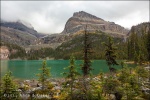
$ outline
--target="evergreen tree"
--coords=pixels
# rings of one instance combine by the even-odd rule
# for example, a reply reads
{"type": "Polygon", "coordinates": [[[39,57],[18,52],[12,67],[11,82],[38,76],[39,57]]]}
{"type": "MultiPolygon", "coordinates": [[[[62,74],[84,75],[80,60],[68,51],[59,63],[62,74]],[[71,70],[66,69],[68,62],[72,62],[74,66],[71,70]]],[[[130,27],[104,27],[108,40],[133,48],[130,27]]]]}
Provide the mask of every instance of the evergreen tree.
{"type": "Polygon", "coordinates": [[[137,73],[138,81],[139,83],[143,83],[139,81],[142,80],[140,81],[145,81],[140,79],[144,79],[148,78],[148,71],[143,68],[144,67],[138,66],[135,71],[137,73]]]}
{"type": "Polygon", "coordinates": [[[147,60],[148,57],[147,56],[149,52],[150,51],[146,48],[149,48],[148,43],[149,42],[148,38],[149,40],[148,35],[147,29],[148,25],[146,28],[143,23],[142,27],[134,27],[134,26],[131,28],[130,35],[128,39],[128,56],[129,60],[133,60],[135,63],[139,62],[137,63],[142,64],[142,62],[147,60]]]}
{"type": "Polygon", "coordinates": [[[109,94],[114,94],[117,90],[117,89],[120,84],[118,80],[111,76],[107,78],[104,80],[103,88],[105,93],[111,95],[109,94]]]}
{"type": "Polygon", "coordinates": [[[89,85],[89,80],[86,79],[90,73],[91,69],[92,71],[91,64],[91,60],[90,59],[92,51],[91,43],[89,33],[87,31],[87,25],[86,25],[85,29],[84,33],[85,31],[84,36],[84,47],[83,56],[83,60],[84,60],[82,68],[83,76],[83,92],[86,99],[88,100],[88,98],[90,98],[88,94],[90,94],[87,92],[90,92],[89,85]]]}
{"type": "Polygon", "coordinates": [[[138,61],[139,65],[141,65],[143,60],[143,56],[141,55],[144,54],[140,51],[139,50],[138,61]]]}
{"type": "Polygon", "coordinates": [[[135,31],[135,27],[134,26],[131,28],[131,32],[129,38],[127,39],[129,39],[128,43],[129,41],[128,46],[129,44],[128,49],[129,60],[134,60],[136,63],[138,60],[138,53],[139,55],[138,50],[139,52],[138,47],[138,37],[135,31]]]}
{"type": "Polygon", "coordinates": [[[41,68],[40,67],[41,73],[37,75],[39,77],[38,81],[42,84],[42,90],[44,90],[44,88],[45,88],[47,84],[47,80],[50,76],[50,72],[49,68],[46,67],[46,61],[43,61],[43,64],[41,68]]]}
{"type": "Polygon", "coordinates": [[[150,64],[150,28],[147,35],[147,39],[146,43],[147,41],[146,45],[148,53],[148,60],[150,64]]]}
{"type": "Polygon", "coordinates": [[[131,29],[131,31],[130,35],[128,39],[128,56],[129,60],[133,60],[134,54],[134,25],[131,29]]]}
{"type": "Polygon", "coordinates": [[[138,54],[136,50],[134,53],[134,63],[136,64],[138,61],[138,54]]]}
{"type": "Polygon", "coordinates": [[[108,37],[108,43],[106,44],[105,42],[104,45],[106,46],[106,50],[104,51],[106,51],[105,55],[107,64],[109,67],[110,72],[115,71],[115,69],[111,67],[113,66],[111,65],[118,65],[118,64],[115,59],[116,59],[116,57],[115,53],[116,47],[113,46],[113,42],[111,38],[112,37],[108,37]]]}
{"type": "Polygon", "coordinates": [[[17,90],[17,85],[13,82],[10,70],[9,72],[6,73],[2,79],[1,91],[1,95],[0,99],[3,100],[16,100],[20,98],[19,96],[19,92],[17,90]]]}
{"type": "Polygon", "coordinates": [[[85,28],[84,39],[84,50],[83,55],[84,53],[83,57],[84,63],[82,69],[83,75],[86,76],[89,74],[92,69],[91,67],[91,63],[90,56],[92,52],[91,42],[89,38],[89,33],[87,33],[87,24],[85,28]]]}
{"type": "Polygon", "coordinates": [[[147,60],[147,58],[148,52],[146,46],[147,48],[146,44],[147,40],[147,34],[146,29],[143,29],[143,30],[140,37],[138,37],[138,41],[139,51],[139,60],[140,62],[138,63],[142,63],[142,62],[147,60]]]}
{"type": "Polygon", "coordinates": [[[129,37],[127,40],[127,51],[128,55],[127,59],[130,60],[130,46],[129,37]]]}
{"type": "Polygon", "coordinates": [[[70,65],[66,68],[70,70],[69,71],[68,73],[63,73],[67,76],[65,77],[71,81],[69,81],[70,85],[71,99],[72,100],[73,100],[73,92],[74,82],[77,78],[77,77],[79,74],[77,71],[75,64],[75,59],[73,55],[70,57],[70,65]]]}

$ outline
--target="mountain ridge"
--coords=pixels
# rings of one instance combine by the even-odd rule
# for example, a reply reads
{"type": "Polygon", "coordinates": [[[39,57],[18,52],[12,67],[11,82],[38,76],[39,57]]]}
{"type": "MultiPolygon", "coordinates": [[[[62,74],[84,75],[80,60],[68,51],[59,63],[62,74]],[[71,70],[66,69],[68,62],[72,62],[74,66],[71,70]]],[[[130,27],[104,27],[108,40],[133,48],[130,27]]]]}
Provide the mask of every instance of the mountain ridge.
{"type": "MultiPolygon", "coordinates": [[[[96,33],[96,32],[100,33],[102,32],[112,36],[113,37],[118,37],[123,39],[126,38],[129,33],[129,30],[127,30],[123,27],[113,22],[106,21],[103,19],[96,16],[83,11],[79,11],[72,14],[74,15],[67,20],[64,30],[61,33],[57,34],[41,34],[34,30],[34,27],[28,27],[23,21],[9,22],[1,21],[1,40],[12,43],[17,44],[21,46],[25,46],[25,48],[36,48],[51,47],[55,49],[56,48],[63,43],[71,40],[75,37],[74,36],[84,33],[85,27],[87,24],[87,31],[92,33],[96,33]]],[[[31,25],[30,25],[28,26],[33,26],[31,25]]]]}
{"type": "Polygon", "coordinates": [[[130,31],[126,29],[120,25],[116,24],[113,22],[105,21],[105,20],[95,16],[96,15],[93,15],[83,11],[78,11],[80,12],[75,12],[72,17],[69,18],[65,25],[65,27],[63,31],[60,33],[65,34],[73,34],[79,31],[84,30],[85,30],[85,26],[87,25],[87,30],[90,32],[102,31],[108,33],[116,33],[121,35],[125,35],[130,31]]]}
{"type": "Polygon", "coordinates": [[[31,24],[29,28],[29,23],[27,26],[27,23],[22,21],[20,21],[8,22],[2,21],[0,24],[1,27],[11,28],[25,32],[29,33],[37,37],[41,37],[41,33],[40,35],[35,29],[34,31],[34,28],[31,24]],[[26,24],[25,25],[25,23],[26,23],[26,24]],[[31,26],[32,26],[32,27],[31,28],[31,26]]]}

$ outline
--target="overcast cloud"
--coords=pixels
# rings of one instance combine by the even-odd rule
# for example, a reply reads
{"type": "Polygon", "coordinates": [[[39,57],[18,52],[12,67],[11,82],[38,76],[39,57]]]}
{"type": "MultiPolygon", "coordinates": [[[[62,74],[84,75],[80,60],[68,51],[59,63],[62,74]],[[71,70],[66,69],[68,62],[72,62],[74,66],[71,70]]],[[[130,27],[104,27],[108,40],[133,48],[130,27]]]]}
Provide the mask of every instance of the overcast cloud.
{"type": "Polygon", "coordinates": [[[86,11],[87,12],[103,19],[107,21],[112,21],[126,28],[131,28],[132,25],[135,25],[140,23],[149,21],[149,1],[1,1],[1,19],[7,21],[13,21],[22,20],[31,24],[38,32],[47,33],[59,33],[63,31],[65,24],[70,17],[72,16],[74,12],[82,11],[86,11]]]}

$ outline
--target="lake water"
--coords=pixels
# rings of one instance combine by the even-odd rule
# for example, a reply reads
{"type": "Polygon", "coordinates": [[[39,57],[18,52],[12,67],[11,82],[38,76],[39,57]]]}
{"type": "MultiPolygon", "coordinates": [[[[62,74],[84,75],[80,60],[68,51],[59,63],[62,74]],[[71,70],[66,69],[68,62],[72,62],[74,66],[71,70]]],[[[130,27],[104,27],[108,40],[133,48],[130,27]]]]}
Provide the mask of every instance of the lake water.
{"type": "MultiPolygon", "coordinates": [[[[11,71],[13,76],[16,78],[23,79],[32,79],[37,78],[36,74],[37,74],[41,71],[38,69],[42,66],[42,62],[44,61],[40,60],[2,60],[1,62],[1,66],[0,66],[1,68],[0,73],[1,71],[1,76],[3,76],[7,71],[11,71]]],[[[51,77],[56,78],[58,78],[63,77],[62,73],[65,72],[66,72],[68,71],[63,69],[68,66],[69,66],[69,60],[47,60],[47,67],[51,68],[50,69],[51,77]]],[[[106,61],[104,60],[96,60],[92,61],[92,68],[95,70],[92,70],[92,74],[96,75],[100,73],[101,72],[108,72],[109,70],[108,71],[108,66],[106,65],[106,61]]],[[[79,72],[81,73],[81,64],[84,62],[80,60],[76,60],[76,65],[79,72]]],[[[120,66],[115,66],[113,67],[119,69],[122,67],[120,66]]],[[[127,66],[134,67],[134,65],[133,65],[129,65],[127,66]]]]}

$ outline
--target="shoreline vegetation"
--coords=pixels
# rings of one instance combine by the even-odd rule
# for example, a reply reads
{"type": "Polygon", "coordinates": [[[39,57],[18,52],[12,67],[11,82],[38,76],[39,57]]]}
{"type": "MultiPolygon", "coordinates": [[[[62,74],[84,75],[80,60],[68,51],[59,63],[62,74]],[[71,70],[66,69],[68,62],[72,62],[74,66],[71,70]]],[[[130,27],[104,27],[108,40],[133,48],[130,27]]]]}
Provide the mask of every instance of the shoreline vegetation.
{"type": "MultiPolygon", "coordinates": [[[[85,77],[86,81],[90,82],[90,87],[87,87],[91,89],[91,90],[89,95],[93,94],[93,99],[90,100],[109,100],[114,99],[112,100],[117,100],[119,99],[116,99],[115,91],[121,91],[118,93],[121,93],[120,95],[122,95],[122,99],[119,100],[131,100],[134,98],[134,100],[148,100],[150,91],[148,84],[150,84],[148,77],[150,72],[150,67],[149,65],[145,66],[146,65],[138,67],[137,66],[134,70],[133,68],[131,69],[127,67],[125,67],[122,69],[118,70],[114,73],[111,74],[111,77],[109,72],[104,74],[105,73],[101,73],[98,75],[91,76],[89,77],[85,77]],[[134,84],[133,87],[127,86],[131,83],[127,84],[133,79],[134,80],[134,84]],[[96,93],[99,93],[101,99],[94,99],[99,95],[96,93]],[[127,87],[122,87],[122,85],[126,85],[129,90],[123,89],[127,87]],[[149,70],[145,70],[145,68],[149,68],[149,70]],[[117,90],[121,88],[124,90],[117,90]],[[134,94],[137,92],[139,92],[139,94],[134,94]],[[127,92],[127,94],[125,93],[123,93],[121,92],[127,92]],[[106,88],[105,85],[105,84],[107,84],[106,88]],[[105,82],[107,81],[108,83],[105,82]],[[126,83],[121,83],[124,82],[126,83]],[[111,87],[108,86],[110,85],[111,87]]],[[[42,84],[37,80],[39,79],[21,79],[13,78],[13,81],[16,85],[17,83],[17,90],[20,95],[17,96],[17,98],[31,100],[31,97],[33,100],[33,98],[37,100],[65,100],[65,98],[70,98],[70,91],[68,90],[70,87],[70,79],[69,79],[65,77],[63,78],[48,78],[46,82],[50,84],[48,85],[46,85],[45,90],[42,90],[42,84]],[[49,95],[52,93],[54,95],[49,95]],[[65,92],[66,94],[63,93],[65,92]],[[47,86],[47,90],[46,88],[47,86]]],[[[77,91],[79,92],[78,96],[82,96],[80,97],[85,96],[80,94],[83,87],[82,86],[82,76],[78,76],[78,80],[77,78],[73,89],[73,95],[75,95],[77,91]]],[[[87,100],[85,99],[72,99],[73,100],[87,100]]],[[[6,98],[8,96],[7,94],[6,98]]],[[[10,97],[12,96],[13,98],[12,94],[10,97]]],[[[68,99],[68,100],[72,100],[70,99],[68,99]]]]}

